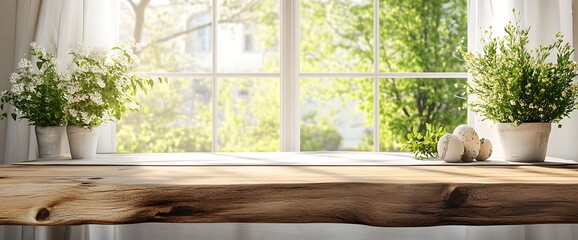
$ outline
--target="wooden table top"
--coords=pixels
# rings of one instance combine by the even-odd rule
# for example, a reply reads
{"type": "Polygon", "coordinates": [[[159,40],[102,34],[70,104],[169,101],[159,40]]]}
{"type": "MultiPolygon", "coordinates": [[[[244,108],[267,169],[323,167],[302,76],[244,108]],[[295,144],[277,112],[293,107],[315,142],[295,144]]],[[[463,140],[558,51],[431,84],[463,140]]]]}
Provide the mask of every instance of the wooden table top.
{"type": "Polygon", "coordinates": [[[0,224],[37,225],[114,224],[151,222],[198,223],[237,222],[266,223],[346,223],[393,227],[403,227],[449,225],[483,225],[561,223],[578,223],[578,165],[544,166],[340,166],[190,166],[36,165],[10,165],[0,167],[0,224]]]}

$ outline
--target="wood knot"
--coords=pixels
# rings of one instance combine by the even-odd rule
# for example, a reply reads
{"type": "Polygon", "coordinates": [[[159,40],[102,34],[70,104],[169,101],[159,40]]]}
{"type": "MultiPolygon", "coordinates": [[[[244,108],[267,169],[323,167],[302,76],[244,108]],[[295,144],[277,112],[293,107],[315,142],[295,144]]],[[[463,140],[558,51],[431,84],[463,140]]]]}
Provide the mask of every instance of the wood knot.
{"type": "Polygon", "coordinates": [[[450,186],[445,192],[443,196],[445,203],[446,208],[457,208],[461,206],[467,199],[468,197],[467,189],[454,186],[450,186]]]}
{"type": "Polygon", "coordinates": [[[44,221],[49,219],[50,214],[49,210],[45,208],[41,208],[38,212],[35,218],[38,221],[44,221]]]}
{"type": "Polygon", "coordinates": [[[191,216],[200,214],[204,213],[202,210],[193,208],[188,206],[175,206],[171,208],[169,212],[160,212],[155,215],[159,216],[191,216]]]}

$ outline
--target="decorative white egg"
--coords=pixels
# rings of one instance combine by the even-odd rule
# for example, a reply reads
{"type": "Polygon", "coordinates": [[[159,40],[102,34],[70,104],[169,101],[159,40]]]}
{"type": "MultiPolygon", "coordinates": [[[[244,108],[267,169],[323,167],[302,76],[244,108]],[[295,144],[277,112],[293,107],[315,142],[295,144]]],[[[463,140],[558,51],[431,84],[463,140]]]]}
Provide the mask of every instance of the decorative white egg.
{"type": "Polygon", "coordinates": [[[480,141],[480,151],[478,155],[475,159],[478,161],[484,161],[491,157],[493,149],[493,146],[490,140],[489,139],[481,138],[480,141]]]}
{"type": "Polygon", "coordinates": [[[443,160],[447,162],[461,162],[462,157],[464,153],[464,147],[462,143],[459,138],[455,135],[450,133],[445,133],[439,140],[437,146],[438,155],[439,159],[443,160]]]}
{"type": "Polygon", "coordinates": [[[475,130],[471,127],[466,125],[460,125],[456,127],[453,133],[455,135],[460,139],[464,147],[464,153],[462,161],[466,162],[470,162],[474,160],[478,156],[480,149],[480,140],[478,135],[475,130]]]}

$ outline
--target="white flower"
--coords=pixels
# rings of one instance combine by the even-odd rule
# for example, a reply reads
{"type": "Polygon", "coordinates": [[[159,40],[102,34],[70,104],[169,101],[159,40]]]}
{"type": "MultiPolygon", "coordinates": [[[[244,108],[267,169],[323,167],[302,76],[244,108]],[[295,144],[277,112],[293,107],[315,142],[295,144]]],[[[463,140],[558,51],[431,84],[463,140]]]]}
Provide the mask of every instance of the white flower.
{"type": "Polygon", "coordinates": [[[119,92],[123,92],[123,88],[124,88],[128,85],[128,81],[124,78],[122,78],[117,81],[115,81],[116,87],[119,92]]]}
{"type": "Polygon", "coordinates": [[[114,61],[110,56],[107,56],[104,61],[105,66],[109,67],[114,65],[115,62],[114,61]]]}
{"type": "Polygon", "coordinates": [[[34,85],[38,85],[44,82],[44,78],[40,77],[36,75],[33,75],[31,78],[31,83],[34,85]]]}
{"type": "Polygon", "coordinates": [[[80,90],[78,85],[68,85],[68,92],[70,95],[74,95],[76,93],[80,90]]]}
{"type": "Polygon", "coordinates": [[[22,60],[21,58],[18,64],[18,68],[23,69],[28,68],[32,66],[30,61],[27,59],[22,58],[22,60]]]}
{"type": "Polygon", "coordinates": [[[18,95],[22,93],[24,89],[24,87],[23,83],[16,83],[18,84],[13,84],[11,90],[14,93],[18,95]]]}
{"type": "Polygon", "coordinates": [[[11,83],[15,83],[19,80],[21,79],[19,74],[17,73],[13,73],[10,75],[9,82],[11,83]]]}
{"type": "Polygon", "coordinates": [[[81,115],[81,120],[86,124],[88,124],[91,123],[86,121],[88,117],[88,114],[86,112],[82,112],[80,113],[81,115]]]}
{"type": "Polygon", "coordinates": [[[102,101],[102,97],[99,93],[95,92],[93,92],[89,94],[89,97],[91,100],[92,101],[98,105],[101,105],[105,103],[102,101]]]}
{"type": "Polygon", "coordinates": [[[564,91],[560,94],[562,94],[562,97],[566,97],[567,95],[568,94],[564,91]]]}
{"type": "Polygon", "coordinates": [[[39,48],[37,49],[41,54],[42,56],[46,56],[47,55],[47,51],[46,48],[39,48]]]}
{"type": "Polygon", "coordinates": [[[31,42],[30,45],[30,47],[34,49],[35,48],[37,48],[37,46],[36,42],[31,42]]]}
{"type": "Polygon", "coordinates": [[[97,117],[94,115],[87,115],[89,114],[85,112],[81,112],[81,118],[84,124],[88,125],[92,124],[90,123],[97,117]]]}
{"type": "Polygon", "coordinates": [[[91,51],[90,52],[88,56],[88,57],[98,61],[104,60],[107,56],[107,54],[108,50],[104,48],[100,47],[101,48],[97,48],[91,51]]]}
{"type": "Polygon", "coordinates": [[[510,100],[510,103],[513,107],[516,103],[514,100],[510,100]]]}
{"type": "Polygon", "coordinates": [[[61,75],[60,73],[61,79],[65,82],[66,82],[70,81],[71,77],[71,73],[68,71],[62,71],[61,75]]]}
{"type": "Polygon", "coordinates": [[[39,72],[43,73],[46,72],[47,68],[48,70],[49,64],[43,64],[39,70],[39,72]]]}
{"type": "Polygon", "coordinates": [[[104,88],[106,85],[103,80],[99,77],[99,78],[96,79],[96,83],[99,87],[104,88]]]}
{"type": "Polygon", "coordinates": [[[109,111],[105,111],[103,114],[102,120],[107,121],[115,120],[114,119],[112,115],[111,115],[109,111]]]}
{"type": "Polygon", "coordinates": [[[557,106],[555,104],[550,107],[554,110],[558,109],[557,108],[557,106]]]}
{"type": "Polygon", "coordinates": [[[541,107],[537,110],[541,112],[543,111],[543,108],[541,107]]]}
{"type": "Polygon", "coordinates": [[[90,70],[92,73],[97,74],[105,74],[106,72],[106,71],[97,66],[92,66],[90,70]]]}
{"type": "Polygon", "coordinates": [[[88,49],[83,45],[79,43],[73,43],[70,47],[70,52],[71,54],[75,54],[81,56],[86,56],[88,53],[88,49]]]}
{"type": "Polygon", "coordinates": [[[36,85],[25,85],[23,86],[24,90],[25,91],[26,91],[30,93],[35,94],[37,92],[36,89],[36,85]]]}

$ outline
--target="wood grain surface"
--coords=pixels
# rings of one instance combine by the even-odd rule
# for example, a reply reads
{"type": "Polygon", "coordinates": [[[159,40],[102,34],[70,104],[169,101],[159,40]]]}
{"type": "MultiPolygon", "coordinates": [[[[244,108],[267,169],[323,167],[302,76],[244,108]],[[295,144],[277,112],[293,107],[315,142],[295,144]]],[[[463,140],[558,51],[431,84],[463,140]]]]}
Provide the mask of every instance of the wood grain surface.
{"type": "Polygon", "coordinates": [[[13,165],[0,167],[0,224],[39,225],[114,224],[150,222],[197,223],[236,222],[267,223],[347,223],[394,227],[450,225],[481,225],[559,223],[578,223],[578,169],[577,165],[561,166],[42,166],[13,165]]]}

